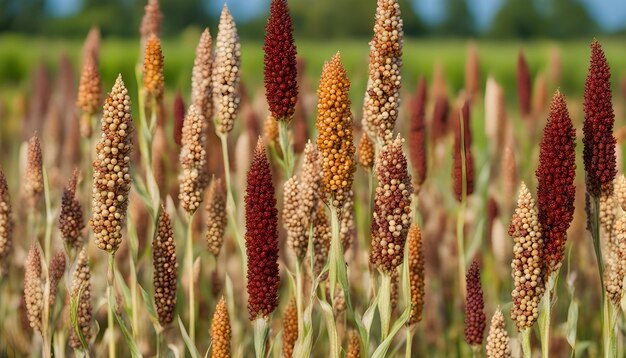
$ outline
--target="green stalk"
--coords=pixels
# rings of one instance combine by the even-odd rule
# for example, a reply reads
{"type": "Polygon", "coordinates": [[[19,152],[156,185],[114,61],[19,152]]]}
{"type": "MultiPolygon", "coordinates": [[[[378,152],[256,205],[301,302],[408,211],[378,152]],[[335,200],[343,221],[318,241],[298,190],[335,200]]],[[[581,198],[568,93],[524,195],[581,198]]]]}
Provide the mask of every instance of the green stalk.
{"type": "Polygon", "coordinates": [[[550,351],[549,347],[550,345],[550,333],[551,313],[552,299],[555,289],[557,276],[558,278],[558,270],[552,273],[551,273],[546,284],[546,289],[540,303],[541,309],[539,320],[539,325],[540,337],[542,352],[542,357],[545,358],[549,357],[550,351]]]}
{"type": "Polygon", "coordinates": [[[330,302],[334,309],[335,288],[338,280],[342,285],[347,300],[349,296],[349,291],[344,286],[344,282],[347,283],[347,275],[340,236],[340,223],[337,209],[331,203],[330,207],[331,217],[331,234],[332,232],[329,265],[330,302]]]}
{"type": "Polygon", "coordinates": [[[530,358],[532,357],[532,353],[530,341],[530,335],[531,329],[527,328],[519,332],[519,337],[521,342],[522,352],[522,356],[525,358],[530,358]]]}
{"type": "Polygon", "coordinates": [[[279,140],[282,153],[285,172],[285,179],[289,178],[293,175],[294,167],[294,157],[293,150],[289,142],[288,128],[289,122],[286,120],[279,120],[279,140]]]}
{"type": "Polygon", "coordinates": [[[381,276],[381,282],[378,299],[378,307],[380,316],[381,326],[381,342],[383,342],[387,337],[389,333],[391,317],[391,278],[390,274],[384,273],[381,276]]]}
{"type": "Polygon", "coordinates": [[[189,306],[188,308],[189,316],[189,329],[188,329],[191,341],[195,343],[195,295],[194,282],[193,265],[194,261],[193,254],[193,237],[192,233],[193,221],[194,214],[188,216],[186,231],[186,256],[188,276],[189,292],[188,302],[189,306]]]}
{"type": "Polygon", "coordinates": [[[296,294],[295,292],[296,300],[297,313],[298,327],[298,337],[304,337],[304,320],[303,315],[304,309],[303,304],[303,294],[304,296],[303,287],[303,282],[304,280],[302,268],[302,261],[299,259],[297,259],[296,268],[296,294]]]}
{"type": "Polygon", "coordinates": [[[157,328],[156,331],[156,358],[160,358],[160,354],[162,337],[162,330],[161,328],[157,328]]]}
{"type": "Polygon", "coordinates": [[[406,327],[406,334],[405,353],[405,358],[411,358],[412,349],[413,333],[412,327],[406,327]]]}
{"type": "Polygon", "coordinates": [[[254,322],[254,336],[255,358],[265,358],[265,353],[266,343],[267,337],[269,333],[269,328],[268,323],[264,317],[258,317],[254,322]]]}
{"type": "Polygon", "coordinates": [[[115,336],[114,323],[115,321],[113,309],[115,308],[111,305],[115,302],[114,291],[114,278],[115,252],[109,252],[108,255],[107,287],[107,294],[108,300],[107,311],[108,329],[110,333],[108,345],[109,347],[109,358],[116,358],[116,347],[115,336]]]}
{"type": "Polygon", "coordinates": [[[242,257],[242,261],[243,273],[247,272],[246,249],[244,239],[239,231],[236,218],[236,202],[235,202],[231,184],[230,169],[227,141],[227,134],[219,134],[221,144],[224,168],[224,174],[227,192],[227,212],[231,227],[235,235],[242,257]]]}

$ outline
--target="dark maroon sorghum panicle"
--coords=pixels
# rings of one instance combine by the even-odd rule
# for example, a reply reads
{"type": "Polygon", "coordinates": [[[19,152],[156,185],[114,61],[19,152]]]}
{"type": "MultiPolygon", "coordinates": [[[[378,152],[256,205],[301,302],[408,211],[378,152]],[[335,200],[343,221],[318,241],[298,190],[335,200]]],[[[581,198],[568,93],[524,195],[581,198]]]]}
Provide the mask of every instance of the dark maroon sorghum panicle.
{"type": "Polygon", "coordinates": [[[583,107],[585,115],[583,127],[584,136],[583,141],[584,145],[583,154],[586,177],[587,191],[597,199],[603,191],[612,191],[614,178],[616,173],[615,140],[613,136],[614,114],[612,104],[612,94],[610,84],[610,69],[600,44],[595,39],[591,45],[591,60],[585,86],[583,107]]]}
{"type": "Polygon", "coordinates": [[[447,96],[441,96],[436,98],[433,111],[433,115],[431,125],[431,131],[430,135],[433,143],[444,136],[447,132],[448,124],[449,104],[447,96]]]}
{"type": "Polygon", "coordinates": [[[246,242],[248,268],[247,273],[248,309],[251,320],[269,315],[278,306],[278,289],[279,283],[278,250],[277,213],[275,194],[272,179],[270,164],[267,158],[263,142],[259,138],[247,177],[247,185],[245,198],[246,230],[245,238],[246,242]]]}
{"type": "Polygon", "coordinates": [[[527,62],[524,55],[523,51],[520,49],[518,56],[517,67],[517,78],[518,98],[520,113],[524,116],[530,114],[531,108],[531,90],[532,82],[531,77],[527,62]]]}
{"type": "Polygon", "coordinates": [[[415,182],[419,188],[426,178],[427,172],[427,158],[426,137],[425,116],[426,94],[426,84],[424,78],[420,77],[416,95],[411,104],[411,114],[409,138],[409,144],[410,156],[415,182]]]}
{"type": "Polygon", "coordinates": [[[180,147],[181,146],[182,132],[183,125],[185,114],[185,105],[181,92],[177,91],[173,106],[174,127],[173,132],[174,140],[176,144],[180,147]]]}
{"type": "Polygon", "coordinates": [[[545,263],[550,272],[558,268],[563,258],[565,244],[567,236],[567,231],[573,218],[575,195],[575,188],[574,183],[576,166],[575,161],[575,140],[576,134],[569,114],[564,96],[557,90],[553,98],[543,136],[540,146],[539,163],[536,173],[538,184],[537,192],[538,202],[538,218],[542,228],[542,236],[545,246],[544,253],[545,263]]]}
{"type": "Polygon", "coordinates": [[[463,167],[463,158],[461,154],[461,122],[462,122],[465,165],[465,169],[466,195],[471,195],[474,190],[474,173],[473,158],[471,150],[472,138],[470,124],[470,115],[469,104],[466,100],[459,115],[462,117],[460,121],[455,115],[455,137],[453,151],[453,188],[456,199],[462,201],[463,167]]]}
{"type": "Polygon", "coordinates": [[[264,79],[267,101],[273,117],[278,120],[290,120],[293,115],[298,95],[296,56],[296,49],[293,37],[293,27],[286,0],[272,0],[268,22],[266,28],[264,51],[264,79]]]}
{"type": "Polygon", "coordinates": [[[480,279],[480,266],[479,259],[475,258],[474,259],[466,275],[467,289],[467,293],[465,309],[465,324],[464,331],[465,341],[471,345],[482,345],[483,338],[486,325],[486,318],[484,310],[484,299],[480,279]]]}

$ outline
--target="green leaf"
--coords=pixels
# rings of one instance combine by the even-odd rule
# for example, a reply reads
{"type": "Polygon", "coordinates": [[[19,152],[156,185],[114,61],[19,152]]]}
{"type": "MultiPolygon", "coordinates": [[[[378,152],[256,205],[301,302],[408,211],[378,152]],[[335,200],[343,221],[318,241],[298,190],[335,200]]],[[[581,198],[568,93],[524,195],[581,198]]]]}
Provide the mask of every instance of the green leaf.
{"type": "Polygon", "coordinates": [[[138,285],[142,295],[146,309],[155,328],[159,328],[160,326],[157,315],[153,300],[149,294],[145,290],[141,285],[138,285]]]}
{"type": "Polygon", "coordinates": [[[82,296],[83,290],[86,284],[84,282],[79,289],[79,290],[75,296],[71,297],[70,302],[70,319],[72,327],[78,337],[82,347],[82,351],[86,352],[87,356],[89,349],[87,343],[81,329],[78,324],[78,309],[80,297],[82,296]]]}
{"type": "Polygon", "coordinates": [[[128,303],[132,301],[131,294],[131,292],[120,272],[121,271],[115,270],[115,275],[116,281],[119,287],[121,288],[124,306],[125,307],[127,308],[129,315],[131,315],[133,309],[137,309],[134,307],[130,307],[133,306],[128,304],[128,303]]]}
{"type": "MultiPolygon", "coordinates": [[[[115,304],[114,300],[112,299],[113,295],[110,295],[109,300],[109,304],[112,309],[113,313],[114,314],[122,332],[124,339],[132,357],[142,357],[142,356],[136,344],[123,319],[119,316],[114,308],[115,304]]],[[[108,329],[112,329],[115,327],[111,327],[108,329]]]]}
{"type": "Polygon", "coordinates": [[[408,319],[410,314],[410,305],[404,311],[402,315],[396,321],[391,329],[389,334],[386,339],[382,342],[374,352],[371,358],[384,358],[387,356],[387,352],[394,338],[397,333],[404,325],[408,319]]]}
{"type": "Polygon", "coordinates": [[[566,338],[570,346],[575,349],[576,345],[577,333],[578,309],[578,303],[576,299],[572,298],[569,307],[568,312],[568,316],[566,324],[566,338]]]}
{"type": "Polygon", "coordinates": [[[192,358],[199,358],[199,353],[195,345],[191,340],[186,330],[180,317],[181,316],[178,316],[178,320],[179,326],[183,339],[192,358]]]}
{"type": "Polygon", "coordinates": [[[329,337],[329,350],[330,358],[340,358],[340,347],[336,328],[336,324],[335,319],[332,308],[325,300],[318,300],[322,309],[323,316],[325,321],[327,330],[329,337]]]}

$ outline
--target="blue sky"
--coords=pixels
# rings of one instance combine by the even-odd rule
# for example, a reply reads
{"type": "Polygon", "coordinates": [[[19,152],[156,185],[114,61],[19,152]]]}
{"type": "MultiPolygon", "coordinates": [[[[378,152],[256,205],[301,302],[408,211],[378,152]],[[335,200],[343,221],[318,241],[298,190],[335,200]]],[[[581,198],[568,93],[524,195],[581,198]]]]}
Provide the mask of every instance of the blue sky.
{"type": "MultiPolygon", "coordinates": [[[[586,5],[599,24],[606,30],[611,31],[626,28],[626,0],[580,0],[586,5]]],[[[235,17],[242,20],[258,16],[266,12],[269,5],[269,0],[206,0],[208,7],[219,11],[226,1],[235,17]]],[[[475,16],[480,27],[485,28],[497,11],[503,0],[469,0],[470,9],[475,16]]],[[[425,19],[436,22],[444,17],[444,0],[412,0],[415,7],[425,19]]],[[[60,16],[73,13],[80,8],[81,0],[48,0],[48,8],[55,14],[60,16]]],[[[363,0],[367,2],[376,0],[363,0]]]]}

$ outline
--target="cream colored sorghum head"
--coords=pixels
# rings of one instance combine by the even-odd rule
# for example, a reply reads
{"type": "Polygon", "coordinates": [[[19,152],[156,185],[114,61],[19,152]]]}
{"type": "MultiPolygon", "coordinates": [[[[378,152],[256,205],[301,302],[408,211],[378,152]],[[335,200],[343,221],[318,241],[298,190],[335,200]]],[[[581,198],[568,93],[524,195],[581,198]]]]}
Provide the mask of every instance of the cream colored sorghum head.
{"type": "Polygon", "coordinates": [[[614,194],[617,201],[622,210],[626,211],[626,178],[624,174],[620,174],[615,178],[614,194]]]}
{"type": "Polygon", "coordinates": [[[353,239],[356,234],[356,224],[354,214],[354,191],[350,190],[347,195],[340,213],[340,239],[344,252],[348,250],[351,247],[353,239]]]}
{"type": "Polygon", "coordinates": [[[179,196],[180,204],[188,214],[194,213],[199,206],[202,200],[202,194],[206,184],[207,179],[206,168],[206,147],[205,118],[200,112],[199,108],[192,104],[188,110],[183,124],[180,157],[181,171],[179,177],[179,183],[180,187],[179,196]]]}
{"type": "Polygon", "coordinates": [[[606,291],[608,296],[615,305],[619,308],[623,293],[623,281],[626,274],[626,213],[620,213],[613,228],[613,233],[607,242],[604,253],[605,257],[605,269],[604,274],[606,291]]]}
{"type": "Polygon", "coordinates": [[[31,328],[36,331],[41,331],[43,303],[43,288],[41,259],[41,255],[39,247],[37,243],[33,242],[28,253],[24,267],[25,271],[24,276],[24,295],[27,317],[31,328]]]}
{"type": "Polygon", "coordinates": [[[77,323],[78,327],[72,327],[69,338],[70,346],[75,349],[79,349],[82,347],[76,328],[81,332],[86,342],[90,340],[92,334],[91,329],[92,321],[91,284],[90,280],[91,274],[85,246],[79,253],[75,270],[73,276],[70,293],[73,300],[77,300],[78,305],[77,316],[77,323]]]}
{"type": "Polygon", "coordinates": [[[240,71],[240,47],[239,38],[234,20],[227,6],[224,5],[220,18],[216,43],[216,47],[213,71],[213,98],[215,109],[215,118],[216,130],[218,134],[227,134],[233,129],[234,121],[239,111],[240,99],[239,93],[240,71]]]}
{"type": "Polygon", "coordinates": [[[133,125],[131,115],[131,101],[120,74],[117,79],[110,93],[105,102],[101,124],[102,133],[101,139],[96,146],[96,158],[93,163],[92,218],[89,222],[94,232],[96,245],[100,249],[110,252],[115,252],[121,243],[123,226],[125,225],[128,202],[128,196],[131,186],[130,163],[132,147],[132,139],[133,125]]]}
{"type": "Polygon", "coordinates": [[[218,303],[214,314],[210,333],[212,341],[211,346],[211,358],[231,358],[231,329],[228,311],[225,302],[224,297],[222,297],[218,303]]]}
{"type": "Polygon", "coordinates": [[[220,178],[214,178],[211,182],[208,189],[207,196],[206,212],[207,218],[207,229],[206,238],[208,249],[214,256],[218,256],[223,245],[225,230],[227,222],[226,209],[226,189],[223,180],[220,178]]]}
{"type": "Polygon", "coordinates": [[[8,187],[3,171],[0,168],[0,278],[5,277],[8,273],[9,264],[10,260],[9,256],[12,251],[13,241],[13,225],[14,225],[8,187]]]}
{"type": "Polygon", "coordinates": [[[509,345],[509,338],[506,330],[504,318],[499,307],[498,307],[492,318],[486,345],[486,353],[488,358],[511,358],[511,351],[509,345]]]}
{"type": "Polygon", "coordinates": [[[313,247],[314,263],[313,272],[315,277],[319,276],[327,262],[331,243],[331,231],[330,224],[327,217],[324,205],[319,205],[316,210],[313,225],[313,247]]]}
{"type": "Polygon", "coordinates": [[[27,159],[24,176],[23,197],[26,201],[27,206],[31,212],[35,211],[41,201],[44,189],[43,176],[43,160],[41,146],[39,139],[35,134],[28,142],[27,159]]]}
{"type": "Polygon", "coordinates": [[[538,317],[540,300],[544,292],[544,265],[542,256],[544,244],[542,238],[535,201],[525,184],[522,183],[518,196],[518,203],[509,228],[509,235],[514,239],[513,259],[511,264],[514,283],[514,288],[512,292],[513,306],[511,310],[511,318],[516,324],[519,331],[531,327],[538,317]]]}
{"type": "Polygon", "coordinates": [[[393,132],[400,105],[400,96],[403,36],[403,22],[400,16],[400,10],[398,0],[378,0],[377,5],[374,28],[374,35],[370,43],[369,66],[369,76],[371,82],[367,89],[367,102],[365,106],[367,113],[364,117],[370,121],[367,126],[368,131],[373,132],[378,142],[385,143],[393,139],[393,132]]]}
{"type": "Polygon", "coordinates": [[[302,201],[299,182],[297,177],[293,176],[286,181],[283,186],[284,196],[282,216],[283,225],[287,234],[287,244],[294,252],[299,260],[303,259],[306,253],[308,243],[307,236],[304,234],[306,230],[301,213],[301,205],[302,201]]]}
{"type": "Polygon", "coordinates": [[[192,72],[191,97],[191,102],[201,109],[201,113],[209,120],[213,118],[213,99],[212,80],[213,60],[212,38],[209,30],[207,27],[203,32],[196,48],[196,52],[192,72]]]}

